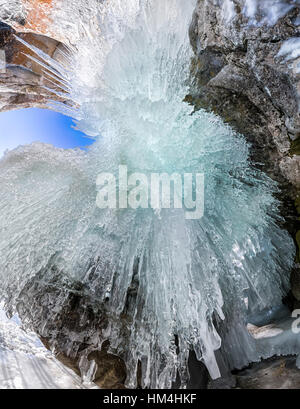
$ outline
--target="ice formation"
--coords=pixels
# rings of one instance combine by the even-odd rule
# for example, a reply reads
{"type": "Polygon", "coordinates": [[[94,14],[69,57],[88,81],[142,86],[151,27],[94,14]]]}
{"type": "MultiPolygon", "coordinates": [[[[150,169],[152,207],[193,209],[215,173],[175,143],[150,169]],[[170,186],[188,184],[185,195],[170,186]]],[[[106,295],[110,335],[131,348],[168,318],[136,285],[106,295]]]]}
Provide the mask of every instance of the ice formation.
{"type": "MultiPolygon", "coordinates": [[[[242,6],[242,11],[243,15],[247,18],[249,25],[254,26],[268,25],[271,26],[275,25],[278,21],[281,18],[300,4],[300,0],[241,0],[242,6]]],[[[216,2],[221,8],[224,19],[227,23],[231,22],[235,17],[237,15],[235,3],[231,0],[211,0],[216,2]]],[[[295,23],[297,26],[297,19],[295,23]]]]}
{"type": "Polygon", "coordinates": [[[243,11],[246,17],[248,17],[251,24],[258,25],[268,24],[269,25],[275,25],[279,19],[283,17],[291,10],[300,4],[300,0],[244,0],[244,7],[243,11]]]}
{"type": "Polygon", "coordinates": [[[84,389],[89,386],[96,388],[96,385],[91,384],[87,386],[83,385],[79,376],[67,369],[59,362],[54,357],[42,344],[36,335],[32,333],[27,333],[22,329],[18,315],[8,319],[5,314],[0,305],[0,389],[84,389]]]}
{"type": "Polygon", "coordinates": [[[299,61],[300,53],[300,38],[298,37],[294,37],[284,41],[277,55],[277,57],[281,58],[285,62],[296,62],[295,72],[299,74],[300,74],[300,65],[299,61]]]}
{"type": "Polygon", "coordinates": [[[223,15],[226,22],[228,23],[234,18],[236,14],[235,10],[235,6],[232,0],[224,0],[222,6],[222,15],[223,15]]]}
{"type": "MultiPolygon", "coordinates": [[[[68,66],[62,66],[28,44],[43,61],[47,72],[76,105],[69,108],[53,103],[51,107],[74,116],[79,128],[96,139],[88,151],[59,149],[39,143],[20,147],[6,154],[0,162],[0,243],[1,291],[6,300],[6,308],[18,311],[29,326],[32,322],[30,316],[23,311],[34,305],[35,299],[26,294],[26,286],[36,277],[40,285],[47,281],[52,285],[60,283],[55,300],[45,291],[42,303],[51,305],[40,324],[40,335],[49,322],[55,321],[69,282],[79,282],[97,308],[102,308],[108,318],[97,332],[85,335],[84,342],[92,341],[94,349],[99,348],[105,340],[110,340],[110,350],[123,358],[127,367],[127,387],[136,387],[137,365],[140,361],[143,387],[171,387],[178,374],[186,385],[188,352],[193,348],[198,358],[204,362],[213,378],[218,378],[223,367],[240,367],[275,352],[266,347],[260,348],[247,330],[248,316],[275,305],[279,305],[288,288],[288,279],[294,256],[294,246],[288,234],[278,226],[278,204],[273,195],[277,190],[275,183],[251,165],[248,158],[248,146],[244,139],[214,115],[203,111],[193,112],[193,108],[183,101],[188,91],[189,64],[192,53],[189,43],[188,29],[195,4],[194,0],[111,0],[107,2],[90,2],[95,16],[90,25],[83,27],[84,36],[79,44],[64,55],[68,66]],[[162,210],[159,215],[151,209],[102,210],[96,207],[97,175],[101,172],[117,173],[120,164],[127,165],[130,172],[205,173],[205,216],[199,220],[186,220],[182,210],[162,210]],[[214,352],[220,349],[219,358],[214,352]]],[[[71,332],[68,339],[69,354],[76,353],[76,332],[71,332]]],[[[93,367],[87,369],[83,361],[82,366],[83,376],[93,375],[93,367]]],[[[31,311],[36,320],[40,311],[31,311]]]]}

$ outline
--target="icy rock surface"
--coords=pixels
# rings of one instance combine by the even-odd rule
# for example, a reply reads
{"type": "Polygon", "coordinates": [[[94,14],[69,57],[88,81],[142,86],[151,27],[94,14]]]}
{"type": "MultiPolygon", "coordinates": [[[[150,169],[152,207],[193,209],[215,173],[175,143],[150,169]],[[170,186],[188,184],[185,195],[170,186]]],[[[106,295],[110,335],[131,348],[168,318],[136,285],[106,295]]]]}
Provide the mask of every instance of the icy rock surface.
{"type": "Polygon", "coordinates": [[[237,15],[237,9],[241,9],[242,12],[247,19],[249,25],[267,25],[272,26],[276,24],[278,20],[286,15],[291,10],[300,5],[300,0],[234,0],[210,0],[213,5],[218,5],[222,10],[222,15],[226,23],[230,23],[237,15]]]}
{"type": "Polygon", "coordinates": [[[26,14],[21,0],[9,0],[11,1],[4,0],[0,0],[0,20],[3,21],[14,21],[20,24],[24,24],[26,20],[26,14]]]}
{"type": "MultiPolygon", "coordinates": [[[[290,157],[297,152],[292,142],[299,136],[299,77],[298,71],[299,58],[286,60],[286,55],[278,56],[279,51],[286,41],[299,38],[299,29],[296,25],[299,15],[299,4],[290,2],[295,6],[273,26],[267,23],[262,14],[256,13],[255,22],[245,15],[244,0],[235,0],[235,14],[228,24],[224,19],[224,12],[219,2],[210,0],[199,0],[190,29],[190,36],[195,56],[193,67],[195,87],[191,88],[189,100],[197,107],[212,109],[240,131],[252,144],[251,153],[258,162],[262,163],[265,171],[284,185],[287,179],[293,186],[284,189],[282,197],[286,196],[288,201],[294,200],[295,190],[300,186],[299,159],[297,155],[290,157]]],[[[272,1],[268,10],[275,13],[276,1],[272,1]]],[[[298,54],[296,40],[287,47],[293,45],[294,56],[298,54]]],[[[258,1],[255,10],[264,5],[265,1],[258,1]]]]}
{"type": "Polygon", "coordinates": [[[300,0],[244,0],[244,6],[243,11],[245,15],[249,20],[250,23],[256,25],[261,25],[265,24],[273,26],[280,18],[284,17],[287,13],[298,5],[300,5],[300,0]]]}
{"type": "Polygon", "coordinates": [[[8,319],[0,305],[0,389],[84,389],[85,387],[82,383],[80,377],[76,376],[72,371],[68,370],[54,358],[54,357],[41,343],[35,334],[26,333],[21,327],[18,316],[14,316],[12,319],[8,319]]]}
{"type": "MultiPolygon", "coordinates": [[[[79,111],[65,111],[64,105],[52,105],[57,109],[72,114],[77,120],[79,128],[95,138],[95,144],[87,151],[59,149],[38,143],[9,152],[0,162],[0,246],[1,288],[9,310],[22,309],[22,303],[30,304],[22,292],[28,282],[46,271],[50,281],[54,271],[60,274],[59,286],[65,281],[81,282],[96,306],[102,306],[108,319],[97,332],[86,336],[85,343],[92,337],[95,350],[109,339],[110,350],[123,358],[127,367],[127,386],[136,387],[137,362],[141,363],[143,387],[171,387],[179,372],[184,386],[187,379],[187,362],[190,349],[194,349],[198,359],[204,362],[213,378],[220,377],[220,367],[214,353],[221,347],[222,365],[229,367],[241,367],[261,357],[261,352],[247,330],[247,316],[267,307],[279,304],[288,287],[288,279],[294,256],[294,246],[288,234],[278,227],[278,205],[273,195],[277,188],[274,182],[251,166],[248,157],[248,146],[244,139],[212,114],[202,111],[193,113],[193,108],[183,101],[186,94],[191,53],[188,36],[188,29],[195,4],[194,0],[112,0],[104,3],[90,2],[95,17],[89,26],[83,26],[84,36],[76,48],[70,50],[68,70],[31,47],[40,56],[72,100],[80,105],[79,111]],[[157,214],[151,209],[102,210],[96,207],[96,177],[101,172],[117,173],[119,165],[127,165],[129,172],[205,173],[205,216],[199,220],[186,220],[183,210],[164,210],[157,214]]],[[[66,294],[63,288],[38,330],[42,336],[47,324],[55,321],[66,294]]],[[[77,333],[69,333],[69,354],[76,354],[77,333]]],[[[95,368],[83,360],[81,366],[84,377],[93,376],[95,368]]],[[[44,304],[50,303],[45,292],[44,304]]],[[[275,353],[266,349],[264,355],[275,353]]]]}
{"type": "Polygon", "coordinates": [[[296,63],[295,66],[295,72],[300,75],[300,59],[299,61],[300,53],[300,37],[295,37],[285,41],[280,49],[279,54],[278,52],[278,57],[282,57],[285,62],[292,62],[296,63]]]}

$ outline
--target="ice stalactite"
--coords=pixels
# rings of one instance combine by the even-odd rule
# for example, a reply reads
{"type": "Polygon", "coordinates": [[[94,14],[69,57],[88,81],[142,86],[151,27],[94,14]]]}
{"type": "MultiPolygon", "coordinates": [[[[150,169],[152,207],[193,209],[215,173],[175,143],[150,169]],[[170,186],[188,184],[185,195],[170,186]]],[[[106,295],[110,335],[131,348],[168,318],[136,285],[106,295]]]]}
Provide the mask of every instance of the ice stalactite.
{"type": "MultiPolygon", "coordinates": [[[[195,4],[194,0],[111,0],[107,2],[91,2],[95,17],[89,26],[83,27],[84,35],[81,42],[64,57],[68,60],[67,69],[27,44],[43,60],[48,73],[75,104],[68,112],[76,119],[78,128],[95,137],[95,142],[87,151],[59,149],[39,143],[21,147],[7,154],[0,162],[0,245],[1,289],[9,309],[17,309],[27,325],[33,325],[40,335],[52,337],[55,344],[59,336],[54,330],[44,333],[56,321],[71,284],[76,282],[76,291],[89,297],[95,309],[101,309],[105,317],[101,327],[80,336],[81,342],[99,349],[104,341],[110,340],[110,351],[124,358],[127,369],[127,386],[136,387],[138,362],[140,362],[143,387],[171,387],[179,372],[184,387],[187,377],[188,352],[193,349],[198,359],[204,362],[213,378],[220,376],[220,369],[214,353],[221,348],[224,363],[230,367],[240,367],[261,357],[261,353],[247,330],[247,316],[268,307],[279,304],[288,287],[288,279],[294,256],[294,246],[288,234],[278,226],[278,204],[274,196],[278,186],[250,164],[248,157],[248,146],[244,139],[213,114],[202,111],[195,112],[184,100],[187,93],[191,48],[189,44],[188,29],[195,4]],[[129,172],[152,173],[205,173],[205,214],[200,220],[186,220],[184,210],[162,210],[159,214],[151,209],[99,209],[96,205],[97,188],[96,179],[100,171],[117,174],[119,165],[126,165],[129,172]],[[44,284],[50,288],[57,286],[54,297],[46,292],[41,297],[40,311],[35,306],[34,290],[44,284]],[[43,315],[43,307],[48,305],[47,314],[43,315]]],[[[76,355],[79,334],[71,330],[66,341],[70,355],[76,355]]],[[[94,367],[87,367],[83,357],[81,364],[83,376],[93,375],[94,367]]],[[[65,106],[57,104],[53,108],[65,111],[65,106]]]]}

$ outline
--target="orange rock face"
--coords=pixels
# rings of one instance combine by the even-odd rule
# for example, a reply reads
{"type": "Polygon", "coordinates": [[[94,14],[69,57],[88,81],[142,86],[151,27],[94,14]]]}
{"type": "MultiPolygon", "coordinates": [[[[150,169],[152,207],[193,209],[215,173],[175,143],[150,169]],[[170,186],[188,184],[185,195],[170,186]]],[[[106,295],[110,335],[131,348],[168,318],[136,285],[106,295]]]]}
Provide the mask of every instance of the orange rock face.
{"type": "Polygon", "coordinates": [[[30,31],[41,34],[50,35],[51,37],[51,30],[52,22],[51,14],[53,7],[54,0],[22,0],[23,6],[27,13],[25,26],[22,26],[15,22],[14,27],[17,31],[30,31]]]}
{"type": "Polygon", "coordinates": [[[25,28],[29,29],[33,31],[38,32],[42,34],[48,34],[52,23],[51,15],[51,11],[53,7],[53,0],[23,0],[25,7],[28,11],[27,20],[25,26],[25,28]]]}

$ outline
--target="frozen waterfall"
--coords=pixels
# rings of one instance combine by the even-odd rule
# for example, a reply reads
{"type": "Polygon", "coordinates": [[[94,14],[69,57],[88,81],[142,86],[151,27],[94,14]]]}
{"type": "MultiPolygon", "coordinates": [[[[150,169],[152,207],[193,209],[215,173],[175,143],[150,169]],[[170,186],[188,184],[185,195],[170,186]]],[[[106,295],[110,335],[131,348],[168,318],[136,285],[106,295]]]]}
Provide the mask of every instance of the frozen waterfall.
{"type": "MultiPolygon", "coordinates": [[[[99,349],[104,341],[109,341],[111,352],[123,358],[127,368],[127,387],[136,388],[138,362],[141,368],[143,387],[170,388],[179,374],[184,387],[188,378],[187,363],[190,350],[194,350],[198,359],[204,362],[212,378],[218,378],[223,367],[238,368],[275,352],[259,347],[247,330],[248,318],[267,308],[279,305],[289,286],[288,280],[294,257],[294,245],[288,234],[279,227],[278,201],[273,197],[278,188],[271,179],[250,164],[246,140],[212,113],[196,111],[184,101],[189,85],[189,69],[192,52],[189,42],[188,30],[195,5],[195,0],[113,0],[101,2],[94,0],[91,4],[94,16],[89,25],[82,24],[82,41],[61,56],[60,64],[28,44],[54,82],[73,104],[69,107],[49,102],[52,108],[73,115],[79,129],[96,139],[88,151],[59,149],[40,143],[20,147],[6,154],[0,162],[0,239],[1,291],[9,311],[19,313],[25,325],[53,341],[53,346],[63,341],[69,354],[76,357],[79,345],[85,344],[88,350],[99,349]],[[102,172],[117,174],[120,165],[126,165],[129,172],[152,173],[200,173],[205,175],[205,214],[200,220],[186,220],[183,209],[162,209],[159,213],[151,209],[99,209],[96,204],[97,190],[97,175],[102,172]],[[91,305],[104,316],[101,326],[79,334],[71,330],[62,341],[53,325],[68,294],[75,282],[77,292],[89,298],[91,305]],[[34,291],[44,286],[45,290],[37,301],[34,291]],[[55,288],[55,298],[48,292],[49,288],[55,288]]],[[[82,354],[81,365],[83,378],[92,377],[95,369],[82,354]]],[[[89,318],[84,315],[80,317],[83,327],[89,318]]]]}

